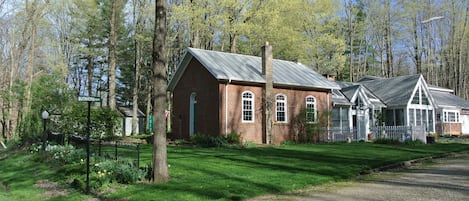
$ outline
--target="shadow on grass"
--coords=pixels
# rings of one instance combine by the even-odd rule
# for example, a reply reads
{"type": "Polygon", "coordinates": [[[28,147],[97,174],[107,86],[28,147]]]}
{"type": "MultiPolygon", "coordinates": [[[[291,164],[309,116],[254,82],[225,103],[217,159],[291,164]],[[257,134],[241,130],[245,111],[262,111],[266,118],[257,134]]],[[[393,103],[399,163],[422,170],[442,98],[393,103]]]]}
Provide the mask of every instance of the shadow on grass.
{"type": "Polygon", "coordinates": [[[366,144],[355,144],[325,145],[299,145],[280,147],[269,147],[242,149],[224,148],[190,148],[182,147],[172,148],[168,155],[168,162],[177,169],[171,172],[172,180],[166,184],[146,185],[140,184],[128,189],[127,193],[119,193],[115,196],[122,195],[137,199],[146,199],[151,196],[151,192],[156,195],[161,194],[162,196],[153,200],[191,200],[210,199],[233,200],[244,199],[266,193],[278,193],[337,180],[346,179],[357,175],[363,170],[403,161],[447,152],[453,150],[468,150],[469,146],[463,146],[455,145],[451,147],[443,146],[435,150],[430,146],[394,146],[366,144]],[[169,194],[173,196],[164,197],[169,194]],[[132,196],[138,194],[142,196],[132,196]]]}
{"type": "MultiPolygon", "coordinates": [[[[267,193],[278,193],[320,184],[331,181],[346,179],[358,174],[363,170],[410,159],[457,150],[469,149],[469,145],[395,146],[354,143],[350,144],[298,145],[287,146],[237,149],[238,148],[203,148],[181,147],[168,147],[168,161],[171,166],[170,169],[171,181],[163,184],[136,184],[116,187],[115,192],[110,192],[104,195],[109,200],[240,200],[267,193]]],[[[35,158],[29,156],[16,159],[8,158],[8,161],[15,161],[13,165],[0,164],[1,169],[11,174],[5,175],[0,175],[2,182],[15,183],[16,188],[26,187],[41,178],[47,178],[53,180],[61,180],[67,176],[57,168],[57,172],[47,171],[47,167],[43,163],[36,167],[34,162],[20,160],[31,160],[35,158]]],[[[142,164],[151,162],[152,146],[142,146],[142,164]]],[[[123,151],[123,157],[135,157],[133,152],[123,151]]]]}

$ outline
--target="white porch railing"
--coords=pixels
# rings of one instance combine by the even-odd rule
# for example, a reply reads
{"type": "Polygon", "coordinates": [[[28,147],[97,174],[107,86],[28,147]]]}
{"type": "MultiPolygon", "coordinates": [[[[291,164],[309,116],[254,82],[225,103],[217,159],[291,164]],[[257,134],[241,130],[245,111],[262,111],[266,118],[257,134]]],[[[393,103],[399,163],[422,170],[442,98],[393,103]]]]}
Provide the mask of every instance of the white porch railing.
{"type": "Polygon", "coordinates": [[[374,127],[371,127],[370,130],[372,134],[372,139],[383,139],[381,138],[390,139],[397,139],[400,141],[410,140],[414,140],[418,139],[425,143],[426,143],[426,136],[425,127],[423,126],[378,126],[374,127]]]}
{"type": "MultiPolygon", "coordinates": [[[[378,126],[372,127],[370,129],[371,134],[367,140],[381,139],[382,138],[396,139],[400,141],[410,140],[414,140],[418,139],[425,143],[426,143],[426,132],[424,126],[378,126]]],[[[320,135],[320,141],[325,142],[341,142],[354,141],[361,140],[357,138],[357,129],[339,128],[331,128],[327,129],[325,128],[327,135],[320,135]]]]}
{"type": "Polygon", "coordinates": [[[320,139],[323,140],[325,142],[339,142],[356,141],[355,137],[356,135],[355,134],[356,130],[347,128],[331,128],[327,129],[328,132],[327,139],[320,139]]]}

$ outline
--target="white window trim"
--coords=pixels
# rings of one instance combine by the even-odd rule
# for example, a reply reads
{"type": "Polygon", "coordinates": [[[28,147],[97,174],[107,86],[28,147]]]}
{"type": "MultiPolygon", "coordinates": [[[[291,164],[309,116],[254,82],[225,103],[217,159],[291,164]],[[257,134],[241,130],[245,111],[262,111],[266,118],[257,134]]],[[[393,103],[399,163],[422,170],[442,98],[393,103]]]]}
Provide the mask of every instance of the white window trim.
{"type": "Polygon", "coordinates": [[[442,121],[444,123],[461,123],[460,112],[461,111],[455,110],[444,110],[442,111],[443,117],[447,117],[445,118],[443,118],[442,121]],[[454,121],[450,121],[449,114],[449,113],[453,113],[455,114],[454,119],[454,121]]]}
{"type": "Polygon", "coordinates": [[[288,114],[287,116],[288,112],[287,101],[287,96],[284,94],[277,94],[275,97],[275,121],[279,123],[287,123],[288,121],[288,114]],[[277,103],[279,102],[283,102],[284,106],[283,105],[284,109],[284,112],[283,110],[285,117],[284,121],[278,121],[278,116],[277,118],[278,111],[278,107],[277,103]],[[276,98],[280,96],[283,96],[284,98],[284,100],[280,100],[280,101],[276,98]]]}
{"type": "Polygon", "coordinates": [[[253,123],[255,119],[255,96],[253,92],[249,91],[243,91],[241,94],[242,97],[241,102],[241,117],[242,123],[253,123]],[[245,113],[244,101],[250,99],[248,98],[244,98],[244,94],[247,93],[251,94],[251,104],[252,120],[244,120],[244,111],[245,113]]]}
{"type": "Polygon", "coordinates": [[[428,90],[424,90],[426,89],[423,84],[419,82],[409,101],[409,105],[416,106],[427,106],[427,107],[432,105],[432,102],[428,93],[427,94],[428,90]],[[418,103],[412,103],[414,98],[417,94],[419,95],[419,99],[418,103]],[[423,104],[423,95],[424,95],[428,102],[428,105],[423,104]]]}
{"type": "MultiPolygon", "coordinates": [[[[314,100],[313,103],[314,112],[313,113],[314,117],[313,121],[308,121],[306,122],[310,124],[317,123],[317,104],[316,104],[317,102],[315,97],[310,95],[305,98],[305,105],[307,110],[308,106],[308,98],[312,98],[314,100]]],[[[307,118],[306,116],[305,118],[307,118]]]]}

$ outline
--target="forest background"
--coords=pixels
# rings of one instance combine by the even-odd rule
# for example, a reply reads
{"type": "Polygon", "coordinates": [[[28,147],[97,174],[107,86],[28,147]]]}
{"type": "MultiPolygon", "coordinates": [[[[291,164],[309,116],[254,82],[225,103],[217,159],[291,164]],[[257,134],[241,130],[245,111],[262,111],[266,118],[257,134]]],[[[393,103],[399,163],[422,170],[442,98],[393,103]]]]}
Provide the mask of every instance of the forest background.
{"type": "MultiPolygon", "coordinates": [[[[169,81],[187,47],[254,55],[260,55],[260,48],[266,40],[273,46],[274,58],[300,62],[323,74],[334,75],[337,80],[354,81],[365,75],[388,77],[421,73],[429,84],[453,89],[458,96],[469,99],[469,21],[469,1],[463,0],[166,0],[167,15],[164,54],[167,59],[165,70],[169,81]]],[[[134,115],[139,107],[148,117],[152,112],[153,92],[152,75],[152,51],[155,28],[155,0],[0,0],[0,107],[1,139],[12,139],[41,130],[40,115],[42,110],[47,110],[53,115],[61,115],[71,110],[77,96],[95,96],[104,98],[101,104],[114,110],[119,106],[133,107],[134,115]]]]}

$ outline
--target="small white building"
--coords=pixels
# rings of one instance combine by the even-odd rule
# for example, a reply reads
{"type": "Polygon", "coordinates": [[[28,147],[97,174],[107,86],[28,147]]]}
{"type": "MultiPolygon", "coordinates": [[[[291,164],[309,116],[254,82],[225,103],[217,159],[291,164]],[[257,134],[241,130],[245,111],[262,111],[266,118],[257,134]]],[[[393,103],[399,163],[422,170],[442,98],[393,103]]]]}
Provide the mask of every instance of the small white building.
{"type": "MultiPolygon", "coordinates": [[[[122,134],[125,134],[125,136],[130,136],[132,132],[132,122],[133,112],[132,108],[128,107],[118,107],[118,110],[122,116],[122,130],[118,131],[118,135],[122,136],[122,134]]],[[[145,132],[145,114],[140,110],[138,110],[137,113],[138,122],[137,127],[138,134],[141,134],[145,132]]]]}

